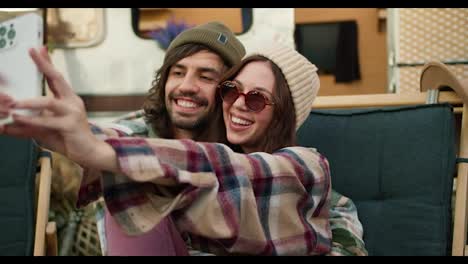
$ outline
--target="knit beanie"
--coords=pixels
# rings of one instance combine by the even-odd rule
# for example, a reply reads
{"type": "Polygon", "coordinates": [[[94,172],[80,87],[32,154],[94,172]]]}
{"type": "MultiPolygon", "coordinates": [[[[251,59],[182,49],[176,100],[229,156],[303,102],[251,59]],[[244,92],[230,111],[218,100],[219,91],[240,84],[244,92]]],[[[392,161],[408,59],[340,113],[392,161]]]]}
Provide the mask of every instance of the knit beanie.
{"type": "Polygon", "coordinates": [[[266,57],[278,66],[281,70],[288,84],[295,108],[296,120],[296,131],[302,125],[310,113],[313,102],[320,88],[320,83],[317,72],[317,67],[295,50],[291,48],[279,45],[276,45],[271,47],[256,51],[249,54],[246,57],[254,55],[260,55],[266,57]]]}
{"type": "Polygon", "coordinates": [[[237,38],[232,31],[220,22],[210,22],[186,30],[181,33],[172,41],[167,50],[167,52],[179,46],[189,43],[196,43],[205,45],[217,53],[232,66],[240,62],[245,53],[245,49],[242,43],[237,38]]]}

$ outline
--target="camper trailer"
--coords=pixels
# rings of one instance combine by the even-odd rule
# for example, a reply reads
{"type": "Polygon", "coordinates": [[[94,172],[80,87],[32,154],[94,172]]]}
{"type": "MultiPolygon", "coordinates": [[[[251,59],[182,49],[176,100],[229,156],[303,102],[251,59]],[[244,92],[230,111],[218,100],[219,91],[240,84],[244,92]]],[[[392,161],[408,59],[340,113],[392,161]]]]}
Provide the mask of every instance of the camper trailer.
{"type": "MultiPolygon", "coordinates": [[[[467,235],[468,155],[468,8],[16,8],[0,8],[0,58],[20,45],[23,28],[11,21],[28,14],[35,14],[42,23],[37,33],[43,45],[47,47],[52,63],[83,102],[90,122],[105,127],[141,109],[151,87],[157,70],[162,66],[168,46],[173,39],[184,30],[212,21],[218,21],[226,25],[244,45],[247,53],[262,49],[266,43],[276,43],[296,50],[316,66],[320,84],[320,89],[305,123],[297,132],[297,145],[318,149],[330,162],[332,188],[353,201],[363,230],[363,240],[368,255],[441,255],[468,256],[467,235]]],[[[0,227],[2,234],[0,241],[0,255],[108,255],[104,217],[105,199],[101,198],[80,210],[75,207],[81,179],[82,168],[62,155],[37,145],[33,140],[19,139],[0,134],[0,179],[0,227]]],[[[46,80],[41,80],[41,96],[55,96],[46,80]]],[[[20,62],[0,60],[4,69],[20,62]]],[[[15,72],[22,76],[25,69],[20,64],[15,72]]]]}

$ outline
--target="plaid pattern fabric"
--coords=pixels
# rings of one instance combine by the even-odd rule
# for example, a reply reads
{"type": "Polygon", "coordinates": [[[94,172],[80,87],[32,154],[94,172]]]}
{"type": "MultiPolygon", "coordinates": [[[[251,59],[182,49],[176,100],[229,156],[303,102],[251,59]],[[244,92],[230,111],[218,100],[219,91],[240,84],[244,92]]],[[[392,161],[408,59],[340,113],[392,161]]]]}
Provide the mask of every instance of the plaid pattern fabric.
{"type": "Polygon", "coordinates": [[[363,239],[363,228],[358,218],[357,209],[352,200],[344,196],[333,190],[332,191],[330,210],[330,222],[332,233],[332,249],[328,255],[333,256],[367,256],[368,254],[363,239]]]}
{"type": "MultiPolygon", "coordinates": [[[[197,254],[225,254],[229,253],[282,255],[289,254],[366,255],[362,235],[362,227],[357,218],[356,209],[351,200],[333,191],[332,201],[333,207],[329,209],[330,195],[329,168],[326,159],[314,150],[297,147],[284,149],[272,155],[257,153],[249,155],[238,154],[221,144],[196,143],[189,140],[178,141],[161,139],[122,138],[107,140],[118,153],[120,165],[127,176],[104,173],[102,180],[107,206],[119,223],[131,234],[138,234],[149,230],[170,212],[176,217],[179,229],[190,234],[191,246],[197,254]],[[331,246],[330,224],[335,235],[331,246]],[[243,215],[249,215],[249,219],[242,219],[243,215]],[[340,236],[342,231],[352,230],[340,236]],[[343,239],[335,242],[335,237],[343,239]],[[348,241],[356,241],[352,246],[348,241]]],[[[81,190],[79,205],[81,206],[98,197],[102,189],[96,186],[99,172],[86,171],[81,190]]],[[[143,112],[139,111],[120,119],[116,124],[125,126],[131,130],[121,134],[145,136],[142,132],[146,126],[141,120],[143,112]]],[[[99,128],[93,127],[95,133],[99,134],[99,128]]]]}

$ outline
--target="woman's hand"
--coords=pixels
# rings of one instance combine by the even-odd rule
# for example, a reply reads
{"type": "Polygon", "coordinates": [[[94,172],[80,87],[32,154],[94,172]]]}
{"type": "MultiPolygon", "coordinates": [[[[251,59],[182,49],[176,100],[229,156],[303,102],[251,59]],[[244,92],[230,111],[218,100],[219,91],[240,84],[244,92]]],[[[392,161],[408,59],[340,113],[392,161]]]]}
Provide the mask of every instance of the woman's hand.
{"type": "MultiPolygon", "coordinates": [[[[14,104],[14,99],[9,96],[5,94],[0,92],[0,119],[7,118],[14,104]]],[[[0,124],[0,134],[2,131],[3,125],[2,127],[0,124]]]]}
{"type": "MultiPolygon", "coordinates": [[[[85,109],[84,104],[80,97],[76,95],[60,73],[55,69],[45,48],[41,48],[39,52],[34,49],[30,49],[30,55],[37,67],[44,75],[47,81],[53,97],[42,97],[19,101],[15,101],[8,103],[10,108],[6,107],[0,108],[0,111],[9,110],[12,106],[16,109],[21,109],[38,110],[41,114],[37,116],[28,116],[13,114],[14,123],[0,128],[0,133],[20,137],[34,138],[38,143],[44,147],[63,154],[81,165],[87,165],[96,153],[96,146],[102,146],[103,142],[96,138],[92,132],[89,126],[85,109]]],[[[5,95],[1,95],[0,98],[7,102],[12,99],[5,95]]]]}
{"type": "Polygon", "coordinates": [[[7,83],[5,79],[3,79],[5,78],[0,75],[0,85],[6,85],[7,83]]]}

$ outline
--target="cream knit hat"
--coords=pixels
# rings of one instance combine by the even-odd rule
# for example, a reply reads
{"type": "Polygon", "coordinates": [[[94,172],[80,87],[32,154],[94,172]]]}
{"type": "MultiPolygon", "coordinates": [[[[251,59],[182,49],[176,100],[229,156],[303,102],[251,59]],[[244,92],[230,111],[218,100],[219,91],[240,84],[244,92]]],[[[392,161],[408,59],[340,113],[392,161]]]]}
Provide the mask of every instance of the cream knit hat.
{"type": "Polygon", "coordinates": [[[296,118],[296,131],[301,126],[308,116],[311,110],[312,104],[320,88],[320,83],[317,72],[317,67],[295,50],[284,46],[276,45],[269,48],[259,50],[249,53],[246,57],[254,55],[260,55],[266,57],[277,65],[281,70],[288,84],[295,108],[296,118]]]}

